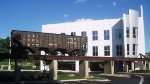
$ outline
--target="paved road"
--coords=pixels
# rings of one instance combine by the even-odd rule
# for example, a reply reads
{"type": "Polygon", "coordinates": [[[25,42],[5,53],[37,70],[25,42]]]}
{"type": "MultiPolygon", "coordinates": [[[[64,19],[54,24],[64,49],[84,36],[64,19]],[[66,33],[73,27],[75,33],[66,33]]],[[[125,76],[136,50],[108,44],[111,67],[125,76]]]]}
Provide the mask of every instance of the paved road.
{"type": "Polygon", "coordinates": [[[145,75],[147,74],[143,75],[145,74],[138,74],[142,76],[143,76],[144,80],[143,84],[150,84],[150,75],[145,75]]]}
{"type": "MultiPolygon", "coordinates": [[[[96,81],[98,82],[92,81],[80,81],[72,82],[74,81],[68,82],[62,82],[65,84],[140,84],[141,77],[136,75],[132,75],[130,78],[126,77],[120,77],[106,76],[102,76],[109,79],[110,80],[112,80],[108,82],[104,82],[96,81]]],[[[138,74],[142,76],[143,76],[144,80],[145,81],[141,83],[143,84],[150,84],[150,75],[144,75],[138,74]]]]}
{"type": "MultiPolygon", "coordinates": [[[[132,75],[129,79],[129,77],[123,77],[125,76],[121,77],[115,76],[116,77],[112,76],[100,75],[104,78],[108,78],[106,79],[112,80],[107,82],[97,81],[73,81],[67,82],[53,81],[28,81],[19,83],[11,82],[5,81],[8,83],[1,82],[0,83],[1,84],[139,84],[139,83],[141,79],[141,77],[139,76],[135,76],[138,75],[139,75],[143,76],[144,80],[143,84],[150,84],[150,75],[145,75],[147,74],[143,75],[145,74],[136,74],[136,75],[132,75]]],[[[4,76],[9,75],[14,75],[12,73],[8,73],[7,71],[7,74],[3,72],[4,73],[0,73],[0,75],[6,75],[4,76]]],[[[4,78],[0,77],[0,80],[4,78]]],[[[37,71],[36,74],[38,74],[37,71]]],[[[97,76],[97,73],[96,74],[97,76]]]]}
{"type": "MultiPolygon", "coordinates": [[[[103,82],[101,81],[68,81],[70,82],[66,81],[68,82],[53,81],[29,81],[18,83],[15,82],[3,83],[0,82],[0,84],[139,84],[141,78],[138,76],[133,76],[130,78],[124,77],[120,77],[106,76],[102,76],[109,79],[110,80],[112,81],[103,82]]],[[[150,75],[141,75],[144,77],[144,81],[143,84],[150,84],[150,75]]]]}
{"type": "MultiPolygon", "coordinates": [[[[65,84],[139,84],[140,81],[140,77],[136,76],[132,76],[131,78],[124,77],[120,77],[106,76],[102,76],[109,79],[110,80],[112,80],[107,82],[99,81],[74,81],[66,82],[62,82],[65,84]]],[[[150,83],[149,82],[149,84],[150,84],[150,83]]]]}

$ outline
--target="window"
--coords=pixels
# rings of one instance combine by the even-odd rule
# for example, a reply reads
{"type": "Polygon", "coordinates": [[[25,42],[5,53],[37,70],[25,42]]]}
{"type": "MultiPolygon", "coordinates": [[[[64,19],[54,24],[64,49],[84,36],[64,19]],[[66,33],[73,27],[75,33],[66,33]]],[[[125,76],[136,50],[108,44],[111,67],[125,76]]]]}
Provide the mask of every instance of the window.
{"type": "Polygon", "coordinates": [[[65,35],[65,33],[61,33],[61,35],[65,35]]]}
{"type": "Polygon", "coordinates": [[[123,52],[122,51],[122,45],[116,45],[116,54],[117,56],[121,56],[123,52]]]}
{"type": "Polygon", "coordinates": [[[104,30],[104,40],[109,40],[109,30],[104,30]]]}
{"type": "Polygon", "coordinates": [[[98,46],[93,46],[93,56],[98,56],[98,46]]]}
{"type": "Polygon", "coordinates": [[[73,36],[76,36],[76,32],[71,32],[72,37],[73,36]]]}
{"type": "Polygon", "coordinates": [[[137,37],[137,33],[138,31],[137,27],[133,27],[133,38],[136,38],[137,37]]]}
{"type": "Polygon", "coordinates": [[[81,36],[86,37],[87,36],[85,31],[83,31],[82,33],[81,31],[81,36]]]}
{"type": "Polygon", "coordinates": [[[98,40],[98,31],[94,31],[92,32],[93,36],[93,40],[98,40]]]}
{"type": "Polygon", "coordinates": [[[110,46],[104,46],[104,56],[110,56],[110,46]]]}
{"type": "Polygon", "coordinates": [[[129,32],[130,34],[129,30],[129,27],[126,27],[126,35],[128,39],[129,37],[129,32]]]}
{"type": "Polygon", "coordinates": [[[129,44],[127,44],[127,55],[129,55],[129,44]]]}
{"type": "Polygon", "coordinates": [[[122,29],[116,29],[116,35],[117,39],[121,39],[122,37],[122,29]]]}
{"type": "Polygon", "coordinates": [[[133,44],[133,55],[137,55],[137,44],[133,44]]]}

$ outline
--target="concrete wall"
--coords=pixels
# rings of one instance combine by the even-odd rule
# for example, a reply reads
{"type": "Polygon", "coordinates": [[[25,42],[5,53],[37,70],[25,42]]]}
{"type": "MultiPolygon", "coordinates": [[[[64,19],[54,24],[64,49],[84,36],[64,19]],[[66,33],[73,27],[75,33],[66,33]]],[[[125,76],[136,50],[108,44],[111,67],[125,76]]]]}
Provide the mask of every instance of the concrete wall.
{"type": "Polygon", "coordinates": [[[123,14],[123,18],[124,32],[124,47],[125,57],[137,57],[135,56],[139,55],[139,53],[145,54],[145,43],[144,32],[144,28],[143,15],[142,17],[143,13],[142,8],[141,6],[141,16],[138,11],[132,10],[130,8],[128,16],[127,14],[123,14]],[[136,31],[138,31],[137,38],[133,38],[133,27],[137,27],[138,30],[136,31]],[[133,55],[133,44],[137,44],[137,51],[136,55],[133,55]],[[130,34],[129,36],[131,37],[127,38],[126,33],[126,28],[129,27],[130,34]],[[130,50],[129,53],[131,54],[127,55],[127,44],[131,45],[130,46],[130,50]]]}
{"type": "MultiPolygon", "coordinates": [[[[141,5],[141,13],[140,15],[138,11],[132,10],[130,9],[128,14],[123,14],[123,18],[113,19],[96,20],[88,19],[80,19],[76,21],[72,22],[60,23],[52,24],[48,24],[42,25],[42,32],[51,33],[55,33],[59,34],[64,33],[68,35],[72,34],[70,33],[75,31],[77,36],[81,36],[81,32],[86,32],[88,37],[88,49],[87,56],[93,56],[92,46],[98,46],[98,56],[104,56],[104,46],[110,46],[110,56],[116,56],[116,45],[123,45],[123,56],[126,57],[135,57],[140,53],[145,54],[145,46],[144,29],[143,13],[143,9],[141,5]],[[121,39],[117,39],[116,36],[116,29],[122,29],[123,38],[121,39]],[[110,39],[108,40],[104,40],[104,30],[109,30],[110,32],[110,39]],[[98,31],[98,40],[94,41],[92,39],[92,31],[98,31]],[[137,38],[133,38],[133,27],[137,27],[138,29],[138,34],[137,38]],[[137,44],[137,51],[136,55],[133,55],[133,44],[137,44]],[[126,28],[129,27],[130,32],[130,36],[128,39],[126,36],[126,28]],[[130,48],[129,53],[131,54],[127,55],[127,44],[130,44],[130,48]]],[[[76,68],[76,70],[80,70],[77,68],[76,68]]],[[[109,57],[108,55],[107,57],[109,57]]]]}
{"type": "Polygon", "coordinates": [[[85,31],[87,32],[88,40],[88,51],[87,56],[91,56],[93,55],[92,50],[92,46],[98,46],[98,56],[104,56],[104,46],[108,46],[109,44],[110,48],[110,56],[114,56],[111,54],[113,53],[112,50],[113,52],[112,40],[115,40],[117,44],[118,42],[113,38],[112,37],[112,33],[115,33],[112,28],[117,24],[119,23],[120,25],[120,20],[122,19],[106,19],[102,20],[83,20],[72,22],[63,23],[53,24],[42,25],[42,32],[53,33],[58,33],[56,34],[65,33],[69,35],[72,33],[70,32],[76,32],[76,35],[81,36],[81,32],[85,31]],[[109,30],[110,36],[110,40],[104,40],[104,30],[109,30]],[[94,41],[92,39],[92,31],[98,31],[98,40],[94,41]]]}

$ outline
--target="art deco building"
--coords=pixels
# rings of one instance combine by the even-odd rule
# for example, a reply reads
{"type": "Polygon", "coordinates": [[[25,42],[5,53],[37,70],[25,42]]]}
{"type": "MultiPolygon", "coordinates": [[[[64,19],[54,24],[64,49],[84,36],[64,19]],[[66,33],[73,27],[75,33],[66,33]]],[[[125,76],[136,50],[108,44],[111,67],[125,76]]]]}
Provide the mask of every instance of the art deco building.
{"type": "MultiPolygon", "coordinates": [[[[123,14],[123,17],[111,19],[96,20],[88,19],[81,19],[73,22],[69,22],[52,24],[48,24],[42,25],[42,32],[52,33],[56,33],[59,34],[63,33],[67,35],[88,36],[88,49],[87,56],[93,56],[112,57],[138,57],[136,56],[140,53],[145,54],[145,47],[144,28],[143,13],[143,9],[141,5],[141,9],[140,12],[135,10],[129,9],[129,11],[127,14],[123,14]]],[[[121,62],[117,62],[119,63],[116,63],[116,66],[122,67],[122,70],[125,63],[121,62]]],[[[74,69],[78,70],[78,62],[76,62],[76,68],[74,69]]],[[[139,68],[138,66],[137,68],[135,63],[135,68],[139,69],[139,68]]]]}

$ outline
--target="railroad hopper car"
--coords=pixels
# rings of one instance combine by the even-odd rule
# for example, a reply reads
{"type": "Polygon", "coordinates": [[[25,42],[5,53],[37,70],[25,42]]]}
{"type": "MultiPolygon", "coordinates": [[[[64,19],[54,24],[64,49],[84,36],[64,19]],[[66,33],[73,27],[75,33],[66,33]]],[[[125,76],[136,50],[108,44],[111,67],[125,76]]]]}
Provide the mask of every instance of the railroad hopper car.
{"type": "Polygon", "coordinates": [[[53,55],[57,55],[59,54],[63,56],[67,55],[72,56],[84,56],[86,54],[87,50],[87,37],[77,36],[61,34],[50,33],[36,32],[26,31],[12,30],[11,35],[12,41],[12,45],[17,45],[17,47],[23,47],[29,49],[29,51],[33,51],[29,54],[34,54],[42,50],[46,52],[46,54],[53,55]]]}

